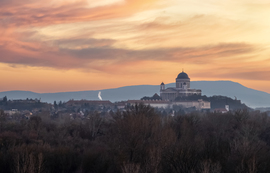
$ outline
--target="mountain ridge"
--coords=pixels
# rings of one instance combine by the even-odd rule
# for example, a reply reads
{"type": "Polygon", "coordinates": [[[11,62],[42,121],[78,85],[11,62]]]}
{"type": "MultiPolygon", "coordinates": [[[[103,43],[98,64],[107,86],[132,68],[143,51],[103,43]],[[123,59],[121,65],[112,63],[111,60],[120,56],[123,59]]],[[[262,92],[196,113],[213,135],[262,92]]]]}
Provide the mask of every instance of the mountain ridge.
{"type": "MultiPolygon", "coordinates": [[[[74,91],[68,92],[43,93],[39,93],[28,91],[17,90],[0,92],[0,98],[6,96],[10,99],[24,99],[29,98],[36,99],[34,98],[40,99],[44,102],[52,103],[55,101],[67,101],[72,99],[77,100],[85,99],[88,100],[98,100],[98,92],[101,91],[101,97],[105,100],[109,100],[113,102],[117,101],[139,99],[145,96],[151,96],[158,92],[159,95],[160,85],[133,85],[131,86],[126,86],[115,88],[99,90],[74,91]]],[[[198,89],[202,89],[202,95],[210,96],[217,95],[221,95],[233,98],[235,97],[243,103],[250,107],[270,107],[270,94],[266,92],[257,90],[250,88],[246,87],[239,83],[231,81],[222,81],[191,81],[191,88],[198,89]]],[[[175,87],[175,83],[165,84],[165,87],[175,87]]]]}

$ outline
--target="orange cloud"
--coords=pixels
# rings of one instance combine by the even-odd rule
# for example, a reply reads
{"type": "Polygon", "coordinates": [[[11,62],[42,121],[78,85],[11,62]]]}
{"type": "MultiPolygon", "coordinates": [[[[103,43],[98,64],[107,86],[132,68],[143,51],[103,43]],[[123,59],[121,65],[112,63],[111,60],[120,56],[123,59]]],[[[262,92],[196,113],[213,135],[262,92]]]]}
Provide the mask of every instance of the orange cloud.
{"type": "MultiPolygon", "coordinates": [[[[155,17],[142,17],[150,10],[159,8],[158,3],[163,0],[129,0],[101,6],[90,7],[87,0],[64,1],[52,0],[27,0],[23,1],[13,0],[0,0],[0,63],[10,64],[13,70],[26,68],[49,69],[56,73],[60,71],[74,71],[86,74],[103,74],[103,80],[109,74],[111,78],[115,77],[114,81],[121,82],[123,73],[130,78],[129,84],[133,84],[131,79],[136,79],[138,85],[140,80],[145,83],[150,81],[155,83],[161,80],[156,74],[167,73],[161,77],[167,79],[183,68],[190,69],[189,73],[197,79],[229,79],[269,81],[269,64],[266,35],[260,30],[259,26],[255,25],[244,20],[232,20],[232,18],[220,17],[219,14],[193,13],[182,15],[182,13],[158,12],[151,14],[155,17]],[[208,74],[203,76],[202,71],[208,74]],[[139,15],[131,19],[133,15],[139,15]]],[[[93,80],[108,86],[97,75],[93,80]]],[[[260,12],[261,6],[256,6],[256,13],[260,12]]],[[[260,15],[268,13],[266,9],[260,15]]],[[[41,72],[45,77],[47,72],[41,72]]],[[[126,85],[123,81],[120,85],[126,85]]]]}
{"type": "Polygon", "coordinates": [[[40,67],[50,67],[58,69],[78,69],[90,71],[101,71],[109,73],[121,73],[126,70],[135,63],[140,63],[145,61],[160,62],[170,62],[205,65],[212,64],[217,62],[222,63],[226,63],[230,58],[234,58],[234,61],[242,61],[242,57],[252,53],[256,53],[257,49],[256,46],[242,43],[226,43],[215,45],[200,47],[180,47],[174,48],[152,49],[135,50],[115,48],[111,47],[115,40],[81,39],[76,39],[72,40],[61,40],[55,41],[59,44],[67,46],[63,48],[45,46],[39,43],[17,44],[11,46],[7,45],[0,46],[0,50],[3,56],[0,60],[0,62],[16,65],[22,65],[40,67]],[[80,45],[83,43],[93,45],[93,47],[80,48],[76,48],[76,44],[80,45]]]}
{"type": "Polygon", "coordinates": [[[67,2],[55,5],[50,5],[52,1],[45,0],[33,1],[29,0],[23,1],[5,1],[1,0],[0,3],[0,20],[2,25],[9,26],[26,26],[24,27],[33,26],[40,26],[57,24],[78,22],[109,19],[129,16],[133,14],[153,7],[153,5],[159,0],[127,0],[123,3],[118,3],[110,5],[96,7],[92,8],[88,8],[87,0],[83,0],[72,2],[67,2]]]}

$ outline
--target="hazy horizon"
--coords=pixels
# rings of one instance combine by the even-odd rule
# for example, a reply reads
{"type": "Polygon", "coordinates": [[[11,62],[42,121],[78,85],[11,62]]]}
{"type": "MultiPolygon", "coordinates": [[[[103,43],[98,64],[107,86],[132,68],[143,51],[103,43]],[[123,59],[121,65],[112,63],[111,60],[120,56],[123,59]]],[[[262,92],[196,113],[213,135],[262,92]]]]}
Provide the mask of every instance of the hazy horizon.
{"type": "MultiPolygon", "coordinates": [[[[149,86],[157,86],[160,84],[152,84],[154,85],[148,84],[142,84],[138,85],[129,85],[116,87],[110,88],[104,88],[89,90],[70,90],[64,91],[48,92],[38,92],[30,90],[20,90],[16,89],[14,90],[10,90],[0,91],[1,92],[18,91],[23,91],[36,93],[40,94],[51,93],[59,93],[72,92],[89,91],[99,91],[103,90],[114,89],[126,87],[133,86],[144,86],[142,85],[149,86]]],[[[227,80],[211,80],[213,81],[205,80],[199,80],[197,81],[190,81],[193,82],[208,82],[223,81],[227,81],[240,84],[241,85],[250,89],[252,89],[256,90],[257,89],[246,87],[248,86],[243,85],[240,83],[235,81],[227,80]]],[[[169,83],[165,83],[165,85],[174,84],[175,84],[175,82],[171,82],[169,83]]],[[[199,88],[194,88],[197,89],[201,89],[199,88]]],[[[270,93],[267,92],[266,93],[270,94],[270,93]]],[[[263,91],[261,92],[265,92],[266,91],[263,91]]],[[[259,90],[257,91],[262,91],[260,90],[259,90]]],[[[192,89],[192,86],[191,87],[192,89]]]]}

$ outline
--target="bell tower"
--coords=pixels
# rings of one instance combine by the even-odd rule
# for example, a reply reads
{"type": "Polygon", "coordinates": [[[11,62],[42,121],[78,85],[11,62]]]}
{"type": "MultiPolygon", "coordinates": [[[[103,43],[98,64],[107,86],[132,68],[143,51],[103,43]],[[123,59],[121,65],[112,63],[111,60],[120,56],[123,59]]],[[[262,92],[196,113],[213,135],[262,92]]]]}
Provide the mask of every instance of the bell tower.
{"type": "Polygon", "coordinates": [[[160,86],[160,91],[161,91],[165,90],[165,84],[162,82],[160,86]]]}

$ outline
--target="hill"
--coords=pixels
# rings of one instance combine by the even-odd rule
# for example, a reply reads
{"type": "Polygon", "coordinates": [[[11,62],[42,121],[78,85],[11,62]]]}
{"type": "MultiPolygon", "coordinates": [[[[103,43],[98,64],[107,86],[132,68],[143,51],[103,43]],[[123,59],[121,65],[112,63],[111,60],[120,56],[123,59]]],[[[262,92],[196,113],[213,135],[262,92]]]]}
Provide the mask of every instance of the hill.
{"type": "MultiPolygon", "coordinates": [[[[23,99],[30,98],[34,99],[36,98],[41,99],[42,102],[47,102],[52,103],[55,101],[67,101],[71,99],[78,100],[84,99],[91,100],[98,100],[98,92],[101,91],[101,97],[105,100],[109,100],[113,102],[117,101],[133,99],[139,99],[145,96],[151,96],[158,92],[159,95],[160,85],[138,85],[136,86],[128,86],[111,89],[70,92],[50,93],[37,93],[26,91],[12,91],[0,92],[0,98],[6,96],[10,99],[23,99]]],[[[191,88],[198,89],[202,89],[202,95],[210,96],[217,95],[221,95],[230,97],[234,99],[235,97],[243,103],[250,107],[270,107],[270,94],[265,92],[252,89],[244,86],[238,83],[230,81],[191,81],[191,88]]],[[[166,87],[173,87],[175,86],[174,82],[166,85],[166,87]]]]}

